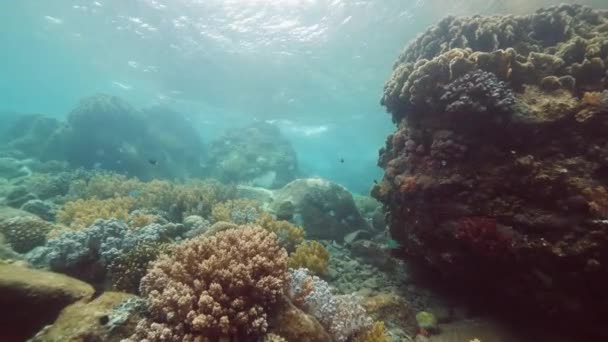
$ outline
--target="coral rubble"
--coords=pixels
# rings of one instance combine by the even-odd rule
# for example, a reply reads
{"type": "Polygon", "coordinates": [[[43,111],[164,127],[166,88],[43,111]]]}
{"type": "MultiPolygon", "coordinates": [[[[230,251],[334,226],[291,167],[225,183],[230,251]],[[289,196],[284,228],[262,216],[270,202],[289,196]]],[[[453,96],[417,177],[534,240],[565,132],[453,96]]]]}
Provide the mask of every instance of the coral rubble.
{"type": "Polygon", "coordinates": [[[562,5],[537,11],[529,16],[448,17],[429,29],[408,46],[395,63],[393,73],[386,83],[382,100],[398,127],[380,151],[379,165],[385,170],[384,179],[373,188],[373,195],[386,205],[392,235],[402,246],[402,252],[429,265],[457,286],[500,292],[501,304],[529,313],[541,312],[586,332],[600,333],[598,318],[608,314],[606,305],[597,305],[608,300],[605,288],[608,277],[607,191],[608,159],[608,108],[605,103],[608,85],[608,13],[577,5],[562,5]]]}

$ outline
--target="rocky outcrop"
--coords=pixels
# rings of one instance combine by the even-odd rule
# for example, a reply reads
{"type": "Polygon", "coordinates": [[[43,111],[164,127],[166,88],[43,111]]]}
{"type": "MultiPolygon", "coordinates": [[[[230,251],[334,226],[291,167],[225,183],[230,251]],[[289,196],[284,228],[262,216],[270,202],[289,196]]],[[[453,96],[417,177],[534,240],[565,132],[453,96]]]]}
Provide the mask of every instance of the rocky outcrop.
{"type": "Polygon", "coordinates": [[[32,336],[44,326],[54,321],[61,310],[69,304],[92,297],[94,289],[88,284],[61,274],[32,269],[12,264],[0,264],[0,305],[3,309],[0,313],[0,325],[4,327],[0,333],[0,341],[23,341],[28,337],[32,336]]]}
{"type": "Polygon", "coordinates": [[[608,229],[608,78],[606,74],[608,58],[608,13],[576,5],[564,5],[541,10],[530,16],[446,18],[423,34],[404,51],[396,63],[391,78],[387,81],[382,101],[397,124],[397,131],[387,138],[386,145],[380,152],[379,164],[386,171],[383,180],[374,188],[373,195],[387,206],[392,236],[400,243],[405,254],[430,266],[454,285],[478,293],[491,292],[504,310],[512,309],[520,315],[540,313],[552,322],[565,322],[564,326],[601,334],[599,318],[608,314],[607,295],[604,289],[608,282],[608,229]]]}
{"type": "Polygon", "coordinates": [[[324,239],[342,241],[345,235],[360,229],[369,230],[369,226],[356,207],[351,193],[342,186],[320,178],[309,178],[307,179],[298,179],[288,184],[274,193],[274,200],[270,207],[280,219],[290,220],[304,228],[308,238],[317,239],[324,239]]]}

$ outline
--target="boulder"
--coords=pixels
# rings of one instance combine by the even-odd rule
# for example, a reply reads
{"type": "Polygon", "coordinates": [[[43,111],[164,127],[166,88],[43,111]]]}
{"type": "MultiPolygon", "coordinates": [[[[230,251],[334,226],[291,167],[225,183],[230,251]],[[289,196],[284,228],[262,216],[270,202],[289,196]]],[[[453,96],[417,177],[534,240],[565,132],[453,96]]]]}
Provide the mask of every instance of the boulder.
{"type": "Polygon", "coordinates": [[[105,292],[99,297],[89,302],[79,301],[63,309],[55,322],[38,333],[30,342],[80,341],[93,341],[116,342],[128,337],[132,334],[137,323],[141,318],[140,311],[143,306],[143,301],[136,296],[131,294],[116,292],[105,292]]]}
{"type": "Polygon", "coordinates": [[[4,327],[0,332],[0,340],[5,342],[16,341],[23,341],[37,332],[44,326],[54,321],[62,309],[71,303],[91,298],[94,293],[93,287],[86,283],[61,274],[28,268],[12,264],[0,264],[0,305],[3,309],[0,313],[0,326],[4,327]]]}
{"type": "Polygon", "coordinates": [[[305,229],[308,238],[317,239],[324,239],[341,241],[348,234],[357,230],[369,230],[369,226],[356,207],[351,194],[346,188],[321,178],[296,179],[275,192],[273,202],[270,207],[281,219],[289,219],[305,229]]]}

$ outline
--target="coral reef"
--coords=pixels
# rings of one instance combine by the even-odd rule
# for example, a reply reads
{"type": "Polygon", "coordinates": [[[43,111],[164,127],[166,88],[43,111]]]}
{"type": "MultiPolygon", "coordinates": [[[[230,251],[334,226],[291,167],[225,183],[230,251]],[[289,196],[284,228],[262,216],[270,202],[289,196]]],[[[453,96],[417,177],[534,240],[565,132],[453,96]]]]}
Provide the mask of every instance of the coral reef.
{"type": "Polygon", "coordinates": [[[448,17],[429,29],[407,47],[398,59],[384,89],[383,102],[398,127],[380,151],[379,165],[385,170],[384,179],[373,188],[373,195],[386,205],[391,234],[401,245],[400,252],[429,266],[457,288],[484,293],[498,290],[501,295],[492,297],[502,309],[524,310],[525,314],[548,313],[550,325],[563,320],[563,326],[601,335],[596,318],[606,315],[606,306],[596,304],[606,299],[605,287],[608,276],[603,266],[608,260],[604,251],[607,246],[605,193],[608,170],[606,130],[608,126],[605,96],[608,83],[606,64],[608,53],[606,48],[608,13],[577,5],[562,5],[540,10],[528,16],[448,17]]]}
{"type": "Polygon", "coordinates": [[[282,186],[294,179],[297,173],[297,160],[295,152],[288,140],[283,137],[278,127],[267,123],[255,123],[245,127],[228,131],[221,137],[210,143],[208,166],[210,164],[209,175],[225,182],[233,182],[269,188],[277,188],[282,186]]]}
{"type": "Polygon", "coordinates": [[[220,232],[210,237],[200,237],[176,246],[168,256],[163,256],[155,262],[149,272],[141,281],[140,290],[148,302],[149,317],[138,324],[136,332],[128,341],[193,341],[200,340],[204,337],[213,338],[228,336],[244,338],[265,335],[267,328],[267,309],[280,298],[288,278],[287,267],[287,253],[279,246],[275,235],[261,228],[252,226],[245,226],[239,229],[232,229],[220,232]]]}
{"type": "Polygon", "coordinates": [[[323,275],[327,272],[329,259],[329,253],[322,244],[316,241],[306,241],[301,243],[290,256],[288,262],[288,266],[291,268],[305,268],[317,275],[323,275]]]}

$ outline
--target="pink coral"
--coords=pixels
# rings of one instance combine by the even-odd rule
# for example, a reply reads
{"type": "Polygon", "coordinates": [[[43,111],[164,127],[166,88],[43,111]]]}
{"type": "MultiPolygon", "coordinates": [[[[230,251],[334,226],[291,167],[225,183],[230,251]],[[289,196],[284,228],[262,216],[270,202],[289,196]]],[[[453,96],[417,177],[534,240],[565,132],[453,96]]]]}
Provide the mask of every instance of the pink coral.
{"type": "Polygon", "coordinates": [[[170,254],[162,257],[154,263],[148,273],[141,281],[140,290],[143,296],[147,298],[149,317],[139,323],[134,336],[129,341],[203,341],[224,336],[239,338],[247,338],[264,334],[267,328],[267,310],[281,296],[288,277],[287,268],[287,252],[280,247],[275,234],[254,226],[243,226],[239,228],[227,230],[210,237],[202,237],[175,247],[170,254]]]}

